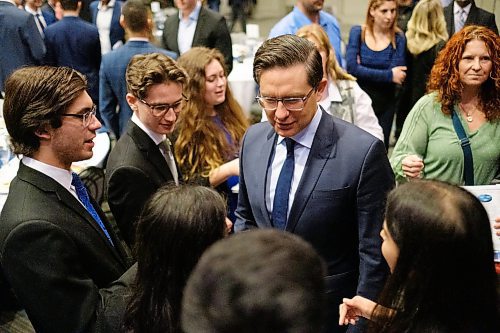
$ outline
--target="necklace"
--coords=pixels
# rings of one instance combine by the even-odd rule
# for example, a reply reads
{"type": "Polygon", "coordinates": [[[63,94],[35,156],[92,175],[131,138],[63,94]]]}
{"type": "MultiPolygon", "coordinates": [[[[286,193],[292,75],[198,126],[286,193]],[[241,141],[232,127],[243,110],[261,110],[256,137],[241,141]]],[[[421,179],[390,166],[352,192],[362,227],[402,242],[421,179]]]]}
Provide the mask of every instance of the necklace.
{"type": "Polygon", "coordinates": [[[472,115],[476,112],[477,108],[473,107],[473,111],[471,112],[467,111],[464,107],[463,104],[460,103],[460,109],[466,114],[466,118],[467,122],[471,123],[473,120],[473,119],[472,115]]]}

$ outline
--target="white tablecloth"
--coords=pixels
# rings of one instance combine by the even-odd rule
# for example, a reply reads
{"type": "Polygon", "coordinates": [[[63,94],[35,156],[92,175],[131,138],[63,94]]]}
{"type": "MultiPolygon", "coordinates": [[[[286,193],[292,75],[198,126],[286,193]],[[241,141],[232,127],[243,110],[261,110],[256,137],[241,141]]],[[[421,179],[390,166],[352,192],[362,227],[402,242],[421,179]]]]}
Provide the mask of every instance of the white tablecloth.
{"type": "Polygon", "coordinates": [[[250,117],[250,112],[251,106],[255,99],[256,95],[256,88],[257,86],[253,78],[253,58],[245,58],[243,62],[234,61],[233,65],[233,69],[228,77],[229,85],[234,96],[241,106],[244,112],[250,117]]]}

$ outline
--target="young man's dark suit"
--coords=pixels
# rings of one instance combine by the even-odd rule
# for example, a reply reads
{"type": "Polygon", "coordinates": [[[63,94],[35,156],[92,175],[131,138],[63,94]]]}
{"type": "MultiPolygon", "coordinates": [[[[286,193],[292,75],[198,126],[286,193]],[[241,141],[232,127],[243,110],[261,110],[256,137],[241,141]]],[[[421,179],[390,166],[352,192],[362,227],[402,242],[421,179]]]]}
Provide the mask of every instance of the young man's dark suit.
{"type": "MultiPolygon", "coordinates": [[[[464,26],[471,25],[479,25],[484,26],[490,29],[498,34],[498,30],[495,19],[495,15],[487,11],[477,7],[473,0],[471,6],[469,13],[465,22],[464,26]]],[[[444,14],[446,22],[447,28],[448,33],[450,37],[455,33],[454,18],[454,14],[453,10],[454,6],[454,1],[444,8],[444,14]]]]}
{"type": "MultiPolygon", "coordinates": [[[[202,6],[199,15],[193,39],[192,47],[201,46],[212,48],[216,48],[224,55],[226,68],[230,73],[233,65],[232,48],[232,44],[230,34],[224,17],[218,13],[206,8],[202,6]]],[[[167,18],[163,32],[162,41],[165,48],[178,54],[180,54],[178,44],[179,16],[177,13],[167,18]]]]}
{"type": "Polygon", "coordinates": [[[168,165],[159,148],[149,136],[130,119],[127,131],[117,142],[108,159],[106,181],[109,205],[124,239],[129,245],[133,245],[135,226],[135,222],[147,200],[161,186],[174,180],[168,165]]]}
{"type": "Polygon", "coordinates": [[[66,189],[50,177],[21,163],[17,176],[11,183],[8,197],[0,217],[0,256],[3,273],[0,277],[0,308],[15,310],[17,306],[6,296],[8,287],[14,288],[21,307],[25,308],[29,318],[37,332],[87,332],[92,330],[105,296],[99,290],[120,277],[130,265],[129,258],[98,205],[91,199],[92,203],[110,234],[114,245],[113,247],[97,223],[79,201],[66,189]]]}

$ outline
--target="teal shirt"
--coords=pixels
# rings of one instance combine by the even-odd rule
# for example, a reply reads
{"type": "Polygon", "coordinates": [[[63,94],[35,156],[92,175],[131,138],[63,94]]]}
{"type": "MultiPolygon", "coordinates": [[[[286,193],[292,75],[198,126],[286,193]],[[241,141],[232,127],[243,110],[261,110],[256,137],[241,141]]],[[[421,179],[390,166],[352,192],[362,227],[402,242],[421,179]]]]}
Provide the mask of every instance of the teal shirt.
{"type": "MultiPolygon", "coordinates": [[[[399,183],[407,181],[402,170],[401,163],[406,156],[414,154],[422,157],[424,162],[423,178],[440,180],[459,185],[464,185],[463,176],[464,163],[462,147],[452,124],[451,116],[443,114],[441,110],[441,104],[437,102],[435,92],[422,97],[415,105],[409,114],[405,122],[399,139],[390,158],[392,168],[399,183]]],[[[499,171],[500,159],[500,121],[486,122],[475,132],[471,132],[456,105],[456,111],[471,143],[474,167],[474,179],[475,185],[481,185],[490,184],[499,171]]]]}

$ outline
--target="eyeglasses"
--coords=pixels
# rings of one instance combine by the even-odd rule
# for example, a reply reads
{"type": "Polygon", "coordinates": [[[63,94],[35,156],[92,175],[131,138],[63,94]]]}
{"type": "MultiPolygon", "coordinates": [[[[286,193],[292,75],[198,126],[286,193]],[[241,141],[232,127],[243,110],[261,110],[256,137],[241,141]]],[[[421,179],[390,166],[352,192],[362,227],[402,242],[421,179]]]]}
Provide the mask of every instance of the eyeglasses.
{"type": "Polygon", "coordinates": [[[311,95],[313,91],[315,91],[317,87],[313,87],[307,94],[306,96],[302,97],[279,98],[258,96],[256,99],[261,107],[267,112],[271,112],[276,110],[278,106],[278,102],[282,102],[284,107],[290,112],[299,111],[303,110],[306,102],[311,95]]]}
{"type": "Polygon", "coordinates": [[[182,96],[181,100],[177,101],[176,103],[170,104],[161,104],[153,105],[148,103],[144,100],[143,99],[139,99],[140,102],[144,104],[149,108],[151,112],[154,117],[161,117],[165,115],[171,108],[176,115],[177,115],[181,112],[183,105],[183,103],[188,101],[188,99],[183,93],[182,96]]]}
{"type": "Polygon", "coordinates": [[[78,118],[81,118],[82,120],[83,125],[85,128],[89,126],[94,116],[96,116],[97,108],[95,104],[94,104],[90,110],[85,112],[82,114],[61,114],[61,116],[66,116],[78,118]]]}

